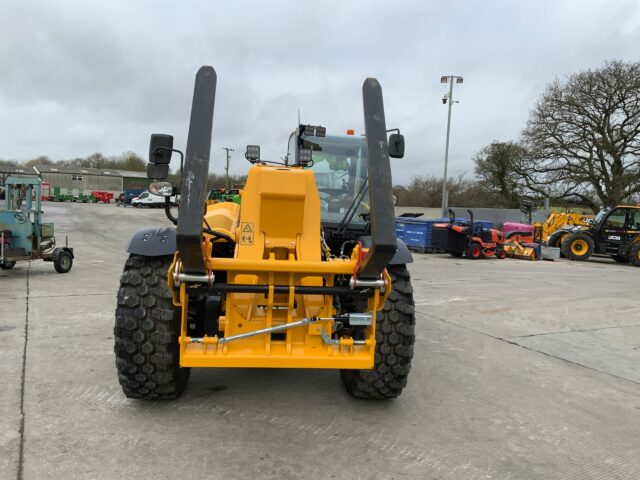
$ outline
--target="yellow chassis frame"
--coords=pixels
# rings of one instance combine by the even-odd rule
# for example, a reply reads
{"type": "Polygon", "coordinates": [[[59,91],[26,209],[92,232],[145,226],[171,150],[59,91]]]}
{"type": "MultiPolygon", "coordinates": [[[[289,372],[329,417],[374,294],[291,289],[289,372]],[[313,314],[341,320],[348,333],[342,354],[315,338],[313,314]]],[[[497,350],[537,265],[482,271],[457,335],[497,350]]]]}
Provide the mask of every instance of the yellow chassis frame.
{"type": "MultiPolygon", "coordinates": [[[[168,275],[169,288],[172,293],[174,305],[181,308],[180,367],[251,367],[284,368],[369,369],[374,365],[376,314],[391,291],[391,280],[386,270],[384,293],[377,289],[369,300],[369,309],[372,313],[372,324],[367,330],[364,345],[354,343],[353,338],[341,338],[338,344],[326,344],[322,338],[322,329],[330,336],[334,320],[319,320],[305,326],[296,327],[286,330],[284,339],[275,340],[267,333],[227,343],[219,343],[219,337],[205,337],[195,342],[187,334],[189,296],[186,283],[181,283],[177,288],[174,283],[174,270],[180,267],[177,253],[168,275]]],[[[357,269],[361,251],[357,247],[350,259],[334,259],[322,262],[275,260],[256,260],[233,258],[207,258],[207,267],[210,272],[227,271],[228,284],[239,283],[236,279],[258,274],[267,275],[269,288],[264,307],[265,314],[258,328],[233,324],[227,317],[230,310],[243,302],[254,307],[257,300],[264,301],[264,295],[227,293],[225,316],[220,316],[219,323],[225,337],[298,321],[302,318],[312,316],[326,318],[335,316],[332,296],[294,294],[295,285],[301,285],[305,277],[322,278],[324,285],[331,286],[335,275],[352,275],[357,269]],[[290,290],[284,306],[282,297],[278,303],[274,289],[276,274],[288,274],[290,290]],[[294,317],[297,304],[305,305],[306,315],[294,317]]]]}

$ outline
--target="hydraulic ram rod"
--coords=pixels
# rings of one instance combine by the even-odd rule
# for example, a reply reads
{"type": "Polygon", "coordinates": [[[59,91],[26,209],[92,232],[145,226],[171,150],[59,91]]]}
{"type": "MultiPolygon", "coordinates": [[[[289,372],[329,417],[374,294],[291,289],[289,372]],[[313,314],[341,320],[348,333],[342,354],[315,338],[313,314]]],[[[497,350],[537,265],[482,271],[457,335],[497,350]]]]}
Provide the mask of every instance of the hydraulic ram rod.
{"type": "MultiPolygon", "coordinates": [[[[241,334],[220,338],[217,341],[218,344],[222,344],[258,335],[274,333],[284,331],[290,329],[311,324],[321,320],[334,320],[333,317],[312,317],[308,318],[304,318],[298,321],[267,328],[257,330],[241,334]]],[[[191,337],[191,343],[203,343],[203,338],[191,337]]]]}

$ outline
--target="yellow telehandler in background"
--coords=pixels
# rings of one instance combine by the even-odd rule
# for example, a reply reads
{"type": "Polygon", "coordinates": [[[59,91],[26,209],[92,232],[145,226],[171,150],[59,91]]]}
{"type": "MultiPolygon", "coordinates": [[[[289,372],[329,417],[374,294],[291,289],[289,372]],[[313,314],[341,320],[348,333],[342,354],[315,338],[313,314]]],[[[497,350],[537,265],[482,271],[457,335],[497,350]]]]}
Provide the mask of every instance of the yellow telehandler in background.
{"type": "Polygon", "coordinates": [[[552,247],[560,248],[564,239],[570,234],[575,227],[589,227],[592,217],[580,214],[568,212],[552,212],[544,223],[535,223],[534,226],[535,231],[534,236],[536,240],[541,242],[546,245],[552,247]]]}

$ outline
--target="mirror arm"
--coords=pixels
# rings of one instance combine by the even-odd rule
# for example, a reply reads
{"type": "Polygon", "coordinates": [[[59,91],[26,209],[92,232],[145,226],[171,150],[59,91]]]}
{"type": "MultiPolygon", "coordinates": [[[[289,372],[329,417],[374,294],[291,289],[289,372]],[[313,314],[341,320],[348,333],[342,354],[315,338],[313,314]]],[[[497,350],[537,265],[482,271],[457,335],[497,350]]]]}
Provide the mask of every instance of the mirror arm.
{"type": "Polygon", "coordinates": [[[397,134],[400,134],[400,129],[398,128],[394,128],[392,129],[386,130],[387,133],[392,132],[397,132],[397,134]]]}
{"type": "Polygon", "coordinates": [[[171,206],[170,197],[165,197],[165,213],[167,217],[173,224],[177,226],[178,222],[178,219],[172,215],[171,210],[171,206]]]}

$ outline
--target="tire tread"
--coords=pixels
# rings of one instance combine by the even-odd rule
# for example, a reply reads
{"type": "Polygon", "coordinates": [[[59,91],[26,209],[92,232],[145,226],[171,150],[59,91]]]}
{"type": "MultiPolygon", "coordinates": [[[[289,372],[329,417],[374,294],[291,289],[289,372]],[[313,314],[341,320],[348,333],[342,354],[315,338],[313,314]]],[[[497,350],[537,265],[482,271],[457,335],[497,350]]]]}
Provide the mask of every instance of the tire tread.
{"type": "Polygon", "coordinates": [[[189,368],[179,368],[179,347],[178,340],[180,325],[179,309],[173,306],[171,296],[166,282],[168,269],[172,261],[172,256],[148,257],[132,254],[126,261],[117,296],[116,318],[114,331],[115,339],[114,349],[119,382],[126,396],[130,398],[157,399],[173,399],[180,395],[186,385],[189,375],[189,368]]]}
{"type": "Polygon", "coordinates": [[[365,399],[388,399],[398,397],[406,385],[411,366],[414,351],[415,335],[415,313],[413,297],[413,291],[410,281],[410,275],[405,265],[397,265],[387,267],[392,279],[392,290],[382,310],[378,312],[377,319],[375,357],[373,370],[341,370],[341,376],[347,390],[353,397],[365,399]]]}

